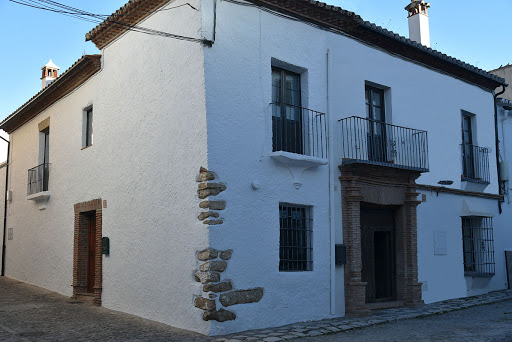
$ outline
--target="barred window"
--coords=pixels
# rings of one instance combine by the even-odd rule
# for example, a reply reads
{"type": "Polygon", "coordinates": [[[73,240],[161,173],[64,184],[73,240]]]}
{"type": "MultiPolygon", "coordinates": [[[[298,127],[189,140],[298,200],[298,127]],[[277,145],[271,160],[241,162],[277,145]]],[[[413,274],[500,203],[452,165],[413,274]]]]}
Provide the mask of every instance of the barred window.
{"type": "Polygon", "coordinates": [[[463,252],[464,254],[464,272],[466,276],[492,277],[495,273],[494,244],[493,237],[492,218],[488,217],[472,216],[462,217],[463,252]]]}
{"type": "Polygon", "coordinates": [[[280,247],[279,252],[280,256],[279,271],[312,271],[312,224],[311,207],[284,203],[280,203],[279,207],[280,229],[280,247]]]}

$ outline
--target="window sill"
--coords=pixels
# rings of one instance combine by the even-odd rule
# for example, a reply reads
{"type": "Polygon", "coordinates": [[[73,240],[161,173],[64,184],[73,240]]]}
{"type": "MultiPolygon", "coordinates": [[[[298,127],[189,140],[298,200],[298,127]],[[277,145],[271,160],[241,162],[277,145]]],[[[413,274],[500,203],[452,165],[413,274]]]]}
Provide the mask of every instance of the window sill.
{"type": "Polygon", "coordinates": [[[309,168],[327,164],[328,160],[324,158],[315,157],[288,152],[282,151],[275,151],[270,154],[270,157],[288,166],[302,167],[309,168]]]}
{"type": "Polygon", "coordinates": [[[86,146],[80,149],[82,150],[86,149],[90,147],[92,147],[92,145],[87,145],[89,146],[86,146]]]}
{"type": "Polygon", "coordinates": [[[461,183],[461,188],[462,190],[478,192],[483,192],[487,187],[490,183],[484,181],[471,179],[469,178],[462,178],[461,183]]]}
{"type": "Polygon", "coordinates": [[[42,201],[46,200],[50,197],[51,193],[50,191],[44,191],[40,192],[30,195],[27,196],[27,200],[42,201]]]}
{"type": "Polygon", "coordinates": [[[305,170],[328,164],[328,160],[324,158],[315,157],[293,153],[282,151],[276,151],[270,153],[270,157],[275,160],[287,167],[291,173],[294,179],[294,185],[296,189],[299,189],[302,185],[301,177],[305,170]]]}
{"type": "Polygon", "coordinates": [[[464,272],[464,276],[466,277],[481,278],[490,278],[494,276],[496,274],[494,273],[473,272],[464,272]]]}

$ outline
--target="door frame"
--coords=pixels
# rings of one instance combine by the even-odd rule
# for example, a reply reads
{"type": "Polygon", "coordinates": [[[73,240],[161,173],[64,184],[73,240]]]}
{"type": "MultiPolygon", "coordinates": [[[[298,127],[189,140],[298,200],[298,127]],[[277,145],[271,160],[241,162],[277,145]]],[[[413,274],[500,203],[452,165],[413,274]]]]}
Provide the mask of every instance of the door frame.
{"type": "Polygon", "coordinates": [[[89,240],[88,242],[89,228],[91,224],[91,218],[94,217],[94,223],[96,231],[95,242],[94,264],[95,270],[93,293],[93,303],[101,306],[102,282],[102,199],[98,199],[90,201],[74,204],[74,211],[75,215],[74,226],[73,275],[73,298],[78,295],[91,294],[88,290],[87,280],[89,240]]]}

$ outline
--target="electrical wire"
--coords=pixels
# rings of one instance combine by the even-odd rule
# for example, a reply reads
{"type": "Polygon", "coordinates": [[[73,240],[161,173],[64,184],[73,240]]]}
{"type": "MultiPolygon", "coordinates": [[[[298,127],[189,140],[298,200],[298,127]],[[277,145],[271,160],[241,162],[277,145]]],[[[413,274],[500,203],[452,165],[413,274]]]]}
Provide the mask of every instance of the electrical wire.
{"type": "MultiPolygon", "coordinates": [[[[133,25],[113,19],[122,16],[117,14],[111,15],[96,14],[53,1],[49,0],[7,0],[14,3],[38,9],[52,12],[72,17],[77,19],[99,24],[106,22],[112,23],[116,27],[128,31],[132,31],[155,36],[159,36],[181,40],[202,43],[208,45],[212,45],[207,39],[189,37],[151,29],[135,25],[133,25]]],[[[187,3],[175,7],[157,10],[156,11],[138,12],[143,14],[150,13],[154,13],[163,10],[168,10],[177,8],[188,5],[195,10],[198,9],[187,3]]],[[[129,15],[136,15],[137,12],[126,14],[129,15]]]]}

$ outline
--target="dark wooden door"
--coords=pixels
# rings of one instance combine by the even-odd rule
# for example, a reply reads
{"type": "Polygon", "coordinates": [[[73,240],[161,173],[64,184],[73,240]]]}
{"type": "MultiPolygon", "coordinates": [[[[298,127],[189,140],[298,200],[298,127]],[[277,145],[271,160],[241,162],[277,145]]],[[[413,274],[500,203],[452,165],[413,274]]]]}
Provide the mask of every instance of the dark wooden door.
{"type": "Polygon", "coordinates": [[[361,207],[361,247],[362,269],[362,280],[367,283],[366,294],[366,302],[371,303],[379,301],[393,300],[396,296],[395,291],[396,267],[395,256],[395,247],[394,210],[389,208],[381,208],[361,207]]]}
{"type": "Polygon", "coordinates": [[[87,280],[87,292],[91,293],[94,292],[95,274],[95,267],[96,245],[96,225],[95,214],[89,216],[89,220],[88,243],[88,257],[87,280]]]}

